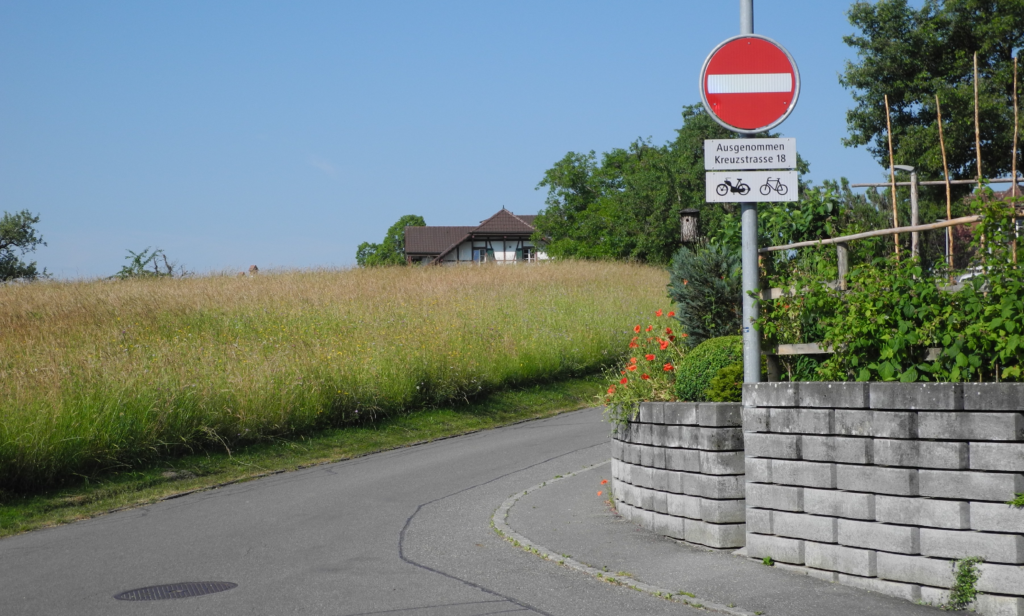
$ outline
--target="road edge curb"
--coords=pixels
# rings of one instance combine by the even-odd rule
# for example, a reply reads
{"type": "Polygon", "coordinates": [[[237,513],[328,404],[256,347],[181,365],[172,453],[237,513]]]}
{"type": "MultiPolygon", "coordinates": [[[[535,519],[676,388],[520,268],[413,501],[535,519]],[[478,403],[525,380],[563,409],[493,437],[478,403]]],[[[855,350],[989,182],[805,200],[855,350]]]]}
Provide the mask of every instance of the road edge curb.
{"type": "Polygon", "coordinates": [[[514,546],[548,560],[606,582],[648,594],[671,601],[680,602],[690,607],[724,613],[733,616],[755,616],[755,612],[727,606],[674,592],[621,575],[603,571],[564,555],[558,554],[518,533],[509,526],[507,520],[510,510],[523,497],[560,480],[569,478],[607,464],[611,461],[607,460],[563,475],[558,475],[553,479],[533,486],[506,499],[491,516],[491,527],[500,536],[514,546]]]}

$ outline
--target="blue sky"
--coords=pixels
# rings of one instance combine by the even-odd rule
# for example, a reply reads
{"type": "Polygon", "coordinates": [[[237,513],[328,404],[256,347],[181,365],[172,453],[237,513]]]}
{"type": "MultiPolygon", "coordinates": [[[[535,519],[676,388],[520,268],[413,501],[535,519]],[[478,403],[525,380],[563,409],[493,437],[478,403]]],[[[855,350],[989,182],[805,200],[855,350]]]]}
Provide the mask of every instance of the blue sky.
{"type": "MultiPolygon", "coordinates": [[[[697,103],[699,70],[707,54],[719,41],[738,33],[738,0],[640,2],[567,1],[467,2],[266,2],[262,1],[62,2],[0,2],[0,211],[30,210],[43,218],[38,226],[49,245],[30,257],[62,278],[105,276],[119,270],[128,251],[160,246],[170,258],[199,273],[228,270],[351,266],[360,241],[380,241],[388,227],[403,214],[420,214],[432,225],[473,225],[504,206],[516,213],[536,213],[543,207],[544,191],[534,190],[545,170],[569,151],[604,151],[646,136],[661,144],[673,138],[683,105],[697,103]]],[[[846,0],[755,0],[755,31],[786,45],[800,66],[803,90],[795,112],[778,130],[796,139],[799,152],[810,162],[812,181],[845,176],[854,181],[881,181],[884,173],[864,151],[841,146],[850,95],[836,80],[851,52],[841,39],[850,32],[846,0]]]]}

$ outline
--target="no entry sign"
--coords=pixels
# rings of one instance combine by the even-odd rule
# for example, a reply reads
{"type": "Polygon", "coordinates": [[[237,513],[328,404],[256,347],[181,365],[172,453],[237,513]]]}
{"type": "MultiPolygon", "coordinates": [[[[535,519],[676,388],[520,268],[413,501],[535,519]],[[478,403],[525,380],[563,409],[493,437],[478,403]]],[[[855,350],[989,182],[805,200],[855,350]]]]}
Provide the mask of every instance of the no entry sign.
{"type": "Polygon", "coordinates": [[[799,73],[794,60],[784,48],[770,39],[758,35],[748,34],[728,39],[713,50],[705,62],[701,74],[701,95],[706,108],[719,123],[731,130],[742,133],[756,133],[769,130],[784,121],[792,111],[798,98],[800,87],[799,73]]]}

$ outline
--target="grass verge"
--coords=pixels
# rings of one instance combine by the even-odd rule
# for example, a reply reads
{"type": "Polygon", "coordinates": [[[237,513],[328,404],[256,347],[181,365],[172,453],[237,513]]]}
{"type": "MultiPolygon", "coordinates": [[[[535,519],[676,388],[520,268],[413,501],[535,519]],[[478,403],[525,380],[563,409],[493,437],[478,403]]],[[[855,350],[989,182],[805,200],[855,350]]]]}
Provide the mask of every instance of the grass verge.
{"type": "Polygon", "coordinates": [[[221,449],[153,462],[143,468],[84,478],[76,485],[31,495],[20,495],[0,492],[0,537],[96,516],[114,510],[135,507],[197,491],[315,465],[344,460],[373,453],[532,419],[544,418],[592,405],[604,381],[602,375],[592,375],[518,389],[496,392],[465,404],[422,411],[388,419],[366,426],[331,429],[287,440],[278,440],[256,444],[231,452],[221,449]]]}

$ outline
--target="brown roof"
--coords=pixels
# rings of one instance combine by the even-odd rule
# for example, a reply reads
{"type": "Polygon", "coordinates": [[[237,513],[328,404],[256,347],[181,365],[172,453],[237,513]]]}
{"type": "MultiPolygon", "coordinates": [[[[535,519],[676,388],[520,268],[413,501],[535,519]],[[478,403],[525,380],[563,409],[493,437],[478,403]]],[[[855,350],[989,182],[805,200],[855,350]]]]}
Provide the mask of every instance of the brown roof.
{"type": "Polygon", "coordinates": [[[405,228],[405,251],[407,255],[434,255],[439,254],[454,243],[458,243],[477,227],[469,226],[411,226],[405,228]]]}
{"type": "Polygon", "coordinates": [[[532,226],[510,212],[504,208],[488,219],[482,222],[480,226],[473,231],[474,234],[496,234],[500,235],[511,234],[532,234],[535,230],[532,226]]]}

